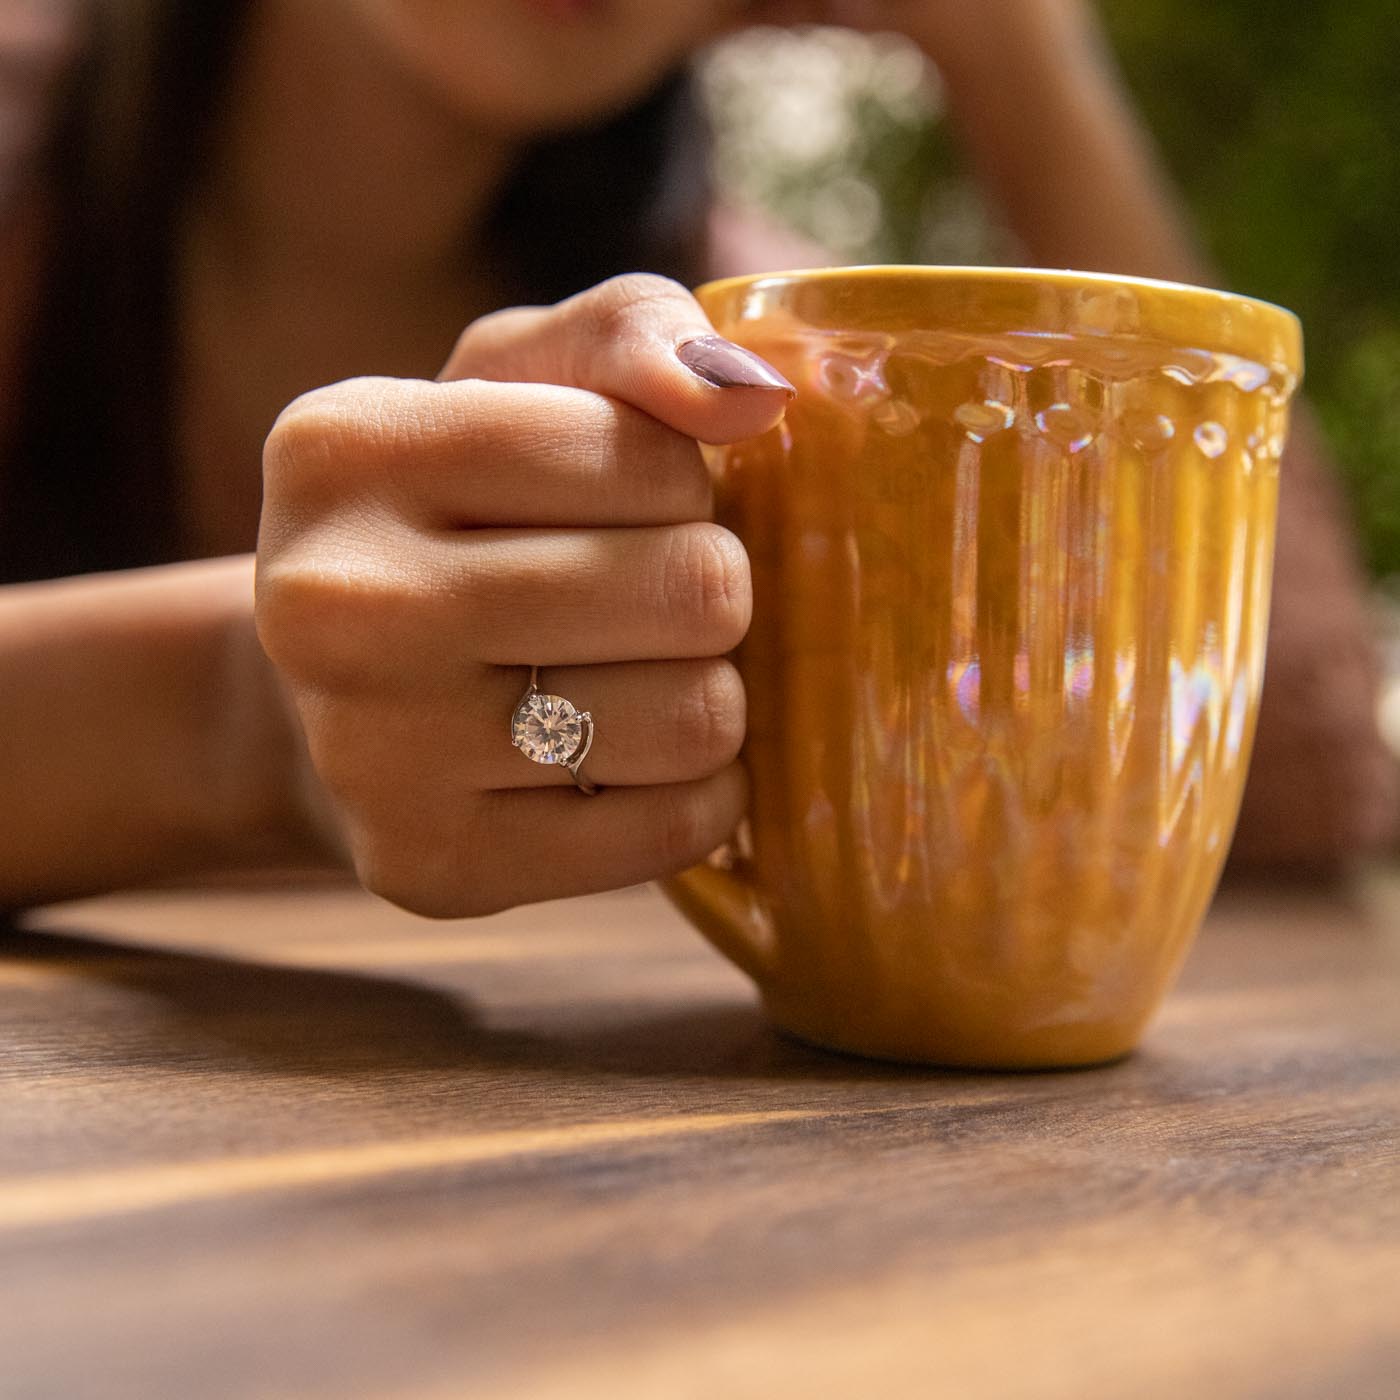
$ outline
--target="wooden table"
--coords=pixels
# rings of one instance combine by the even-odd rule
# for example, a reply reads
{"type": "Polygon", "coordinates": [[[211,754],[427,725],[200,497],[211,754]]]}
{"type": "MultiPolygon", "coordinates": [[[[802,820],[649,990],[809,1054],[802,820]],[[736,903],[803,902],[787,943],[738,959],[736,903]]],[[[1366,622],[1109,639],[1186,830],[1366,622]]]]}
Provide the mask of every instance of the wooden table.
{"type": "Polygon", "coordinates": [[[466,926],[420,921],[350,889],[167,891],[45,910],[0,948],[0,1394],[7,1400],[202,1397],[647,1397],[1009,1397],[1393,1399],[1400,1380],[1400,881],[1377,875],[1349,894],[1227,892],[1143,1052],[1106,1071],[1020,1076],[924,1073],[828,1055],[778,1037],[762,1024],[747,985],[649,891],[532,908],[466,926]]]}

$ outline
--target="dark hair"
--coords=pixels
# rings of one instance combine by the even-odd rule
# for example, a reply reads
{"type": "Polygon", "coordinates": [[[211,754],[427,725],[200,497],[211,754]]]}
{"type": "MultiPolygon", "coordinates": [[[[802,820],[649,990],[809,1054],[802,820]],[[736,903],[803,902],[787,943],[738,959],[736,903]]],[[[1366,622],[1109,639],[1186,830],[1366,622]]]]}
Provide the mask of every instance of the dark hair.
{"type": "MultiPolygon", "coordinates": [[[[47,262],[28,348],[19,419],[0,485],[0,581],[16,581],[168,561],[181,557],[171,423],[175,312],[172,257],[179,219],[203,160],[251,0],[95,0],[82,50],[70,67],[45,161],[53,203],[47,262]]],[[[487,224],[486,233],[512,273],[501,302],[551,302],[622,270],[650,269],[692,284],[702,275],[705,214],[709,201],[707,127],[688,72],[676,72],[631,109],[599,125],[540,142],[524,155],[487,224]]]]}

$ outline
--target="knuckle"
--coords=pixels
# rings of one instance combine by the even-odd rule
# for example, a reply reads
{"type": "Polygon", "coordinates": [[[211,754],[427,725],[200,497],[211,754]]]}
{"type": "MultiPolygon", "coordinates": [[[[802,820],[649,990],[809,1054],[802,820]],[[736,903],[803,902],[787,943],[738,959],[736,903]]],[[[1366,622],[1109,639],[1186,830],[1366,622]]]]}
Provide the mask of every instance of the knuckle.
{"type": "Polygon", "coordinates": [[[373,810],[379,785],[375,778],[376,755],[365,743],[365,716],[359,707],[324,702],[316,705],[314,714],[306,717],[305,730],[309,755],[319,781],[341,804],[359,814],[373,810]]]}
{"type": "Polygon", "coordinates": [[[364,397],[367,386],[378,381],[353,380],[309,391],[288,404],[278,416],[263,445],[264,487],[270,492],[297,497],[318,494],[330,485],[341,486],[365,454],[368,421],[364,397]]]}
{"type": "Polygon", "coordinates": [[[457,337],[450,355],[436,378],[441,381],[528,381],[548,375],[546,369],[552,336],[549,332],[556,308],[531,305],[517,305],[497,309],[477,317],[464,327],[457,337]]]}
{"type": "Polygon", "coordinates": [[[485,314],[468,323],[457,335],[444,367],[444,377],[455,378],[474,373],[477,363],[476,350],[483,340],[489,340],[490,334],[499,324],[498,319],[506,315],[505,309],[485,314]]]}
{"type": "Polygon", "coordinates": [[[514,325],[523,319],[522,312],[530,309],[509,307],[486,313],[467,324],[457,337],[441,376],[447,379],[458,379],[480,375],[488,376],[491,348],[500,336],[510,332],[514,325]]]}
{"type": "Polygon", "coordinates": [[[270,659],[288,674],[298,675],[303,668],[307,635],[319,626],[317,607],[304,583],[304,572],[283,563],[260,561],[256,576],[254,608],[255,624],[260,644],[270,659]]]}
{"type": "Polygon", "coordinates": [[[445,920],[482,917],[509,908],[510,900],[491,884],[486,862],[474,862],[454,857],[446,860],[441,852],[427,856],[398,839],[369,841],[354,853],[355,876],[367,891],[408,912],[428,919],[445,920]]]}
{"type": "Polygon", "coordinates": [[[744,739],[746,722],[744,685],[737,670],[730,662],[721,659],[704,664],[697,681],[683,694],[676,722],[676,736],[685,753],[697,756],[703,763],[705,772],[716,771],[728,765],[737,755],[744,739]]]}
{"type": "Polygon", "coordinates": [[[722,652],[739,644],[747,630],[752,610],[751,579],[747,554],[737,537],[722,527],[707,522],[678,527],[667,562],[665,585],[676,625],[686,639],[693,639],[697,644],[722,652]]]}
{"type": "Polygon", "coordinates": [[[456,904],[449,891],[438,888],[425,878],[421,867],[403,860],[396,852],[384,850],[376,844],[371,843],[355,853],[355,871],[360,884],[370,893],[408,912],[431,918],[451,918],[456,912],[456,904]]]}
{"type": "Polygon", "coordinates": [[[369,586],[341,566],[329,569],[308,561],[272,561],[259,568],[255,593],[255,620],[260,642],[270,659],[289,675],[338,689],[360,688],[372,670],[368,661],[379,652],[375,642],[392,623],[384,589],[369,586]]]}
{"type": "Polygon", "coordinates": [[[679,282],[657,274],[634,272],[617,275],[599,284],[579,297],[573,309],[584,322],[584,329],[596,338],[631,340],[642,323],[660,310],[690,307],[693,298],[679,282]]]}

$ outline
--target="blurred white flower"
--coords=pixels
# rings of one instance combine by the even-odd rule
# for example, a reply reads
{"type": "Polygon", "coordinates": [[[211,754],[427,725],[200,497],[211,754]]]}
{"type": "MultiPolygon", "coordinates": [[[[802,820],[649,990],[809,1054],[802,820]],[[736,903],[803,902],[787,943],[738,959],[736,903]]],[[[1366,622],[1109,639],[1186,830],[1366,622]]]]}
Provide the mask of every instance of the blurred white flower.
{"type": "Polygon", "coordinates": [[[854,261],[866,260],[879,243],[883,215],[882,192],[864,170],[871,154],[866,145],[870,130],[920,130],[938,117],[942,99],[935,75],[914,45],[894,35],[865,36],[845,29],[816,27],[800,30],[756,27],[713,47],[701,70],[702,85],[716,133],[715,171],[721,193],[735,203],[758,206],[821,242],[835,255],[854,261]]]}

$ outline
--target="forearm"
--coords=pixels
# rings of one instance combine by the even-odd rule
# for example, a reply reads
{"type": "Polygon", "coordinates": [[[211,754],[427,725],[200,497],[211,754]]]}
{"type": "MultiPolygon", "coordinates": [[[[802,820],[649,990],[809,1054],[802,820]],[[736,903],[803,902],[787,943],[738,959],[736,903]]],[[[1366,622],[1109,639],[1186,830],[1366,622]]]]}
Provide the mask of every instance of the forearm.
{"type": "Polygon", "coordinates": [[[1137,119],[1090,8],[1079,0],[984,0],[964,24],[959,40],[933,55],[945,78],[951,117],[983,189],[999,207],[1031,263],[1196,282],[1213,280],[1149,139],[1137,119]]]}
{"type": "Polygon", "coordinates": [[[1325,454],[1306,404],[1296,416],[1293,439],[1283,461],[1267,671],[1249,779],[1231,858],[1232,869],[1288,865],[1317,869],[1341,867],[1360,855],[1387,848],[1395,840],[1400,770],[1380,735],[1376,717],[1379,681],[1378,655],[1366,603],[1364,576],[1347,523],[1342,488],[1325,467],[1325,454]]]}
{"type": "Polygon", "coordinates": [[[30,905],[212,869],[312,859],[316,851],[297,820],[288,776],[296,760],[294,728],[279,718],[274,674],[260,659],[251,620],[252,557],[243,557],[0,588],[0,908],[30,905]]]}

